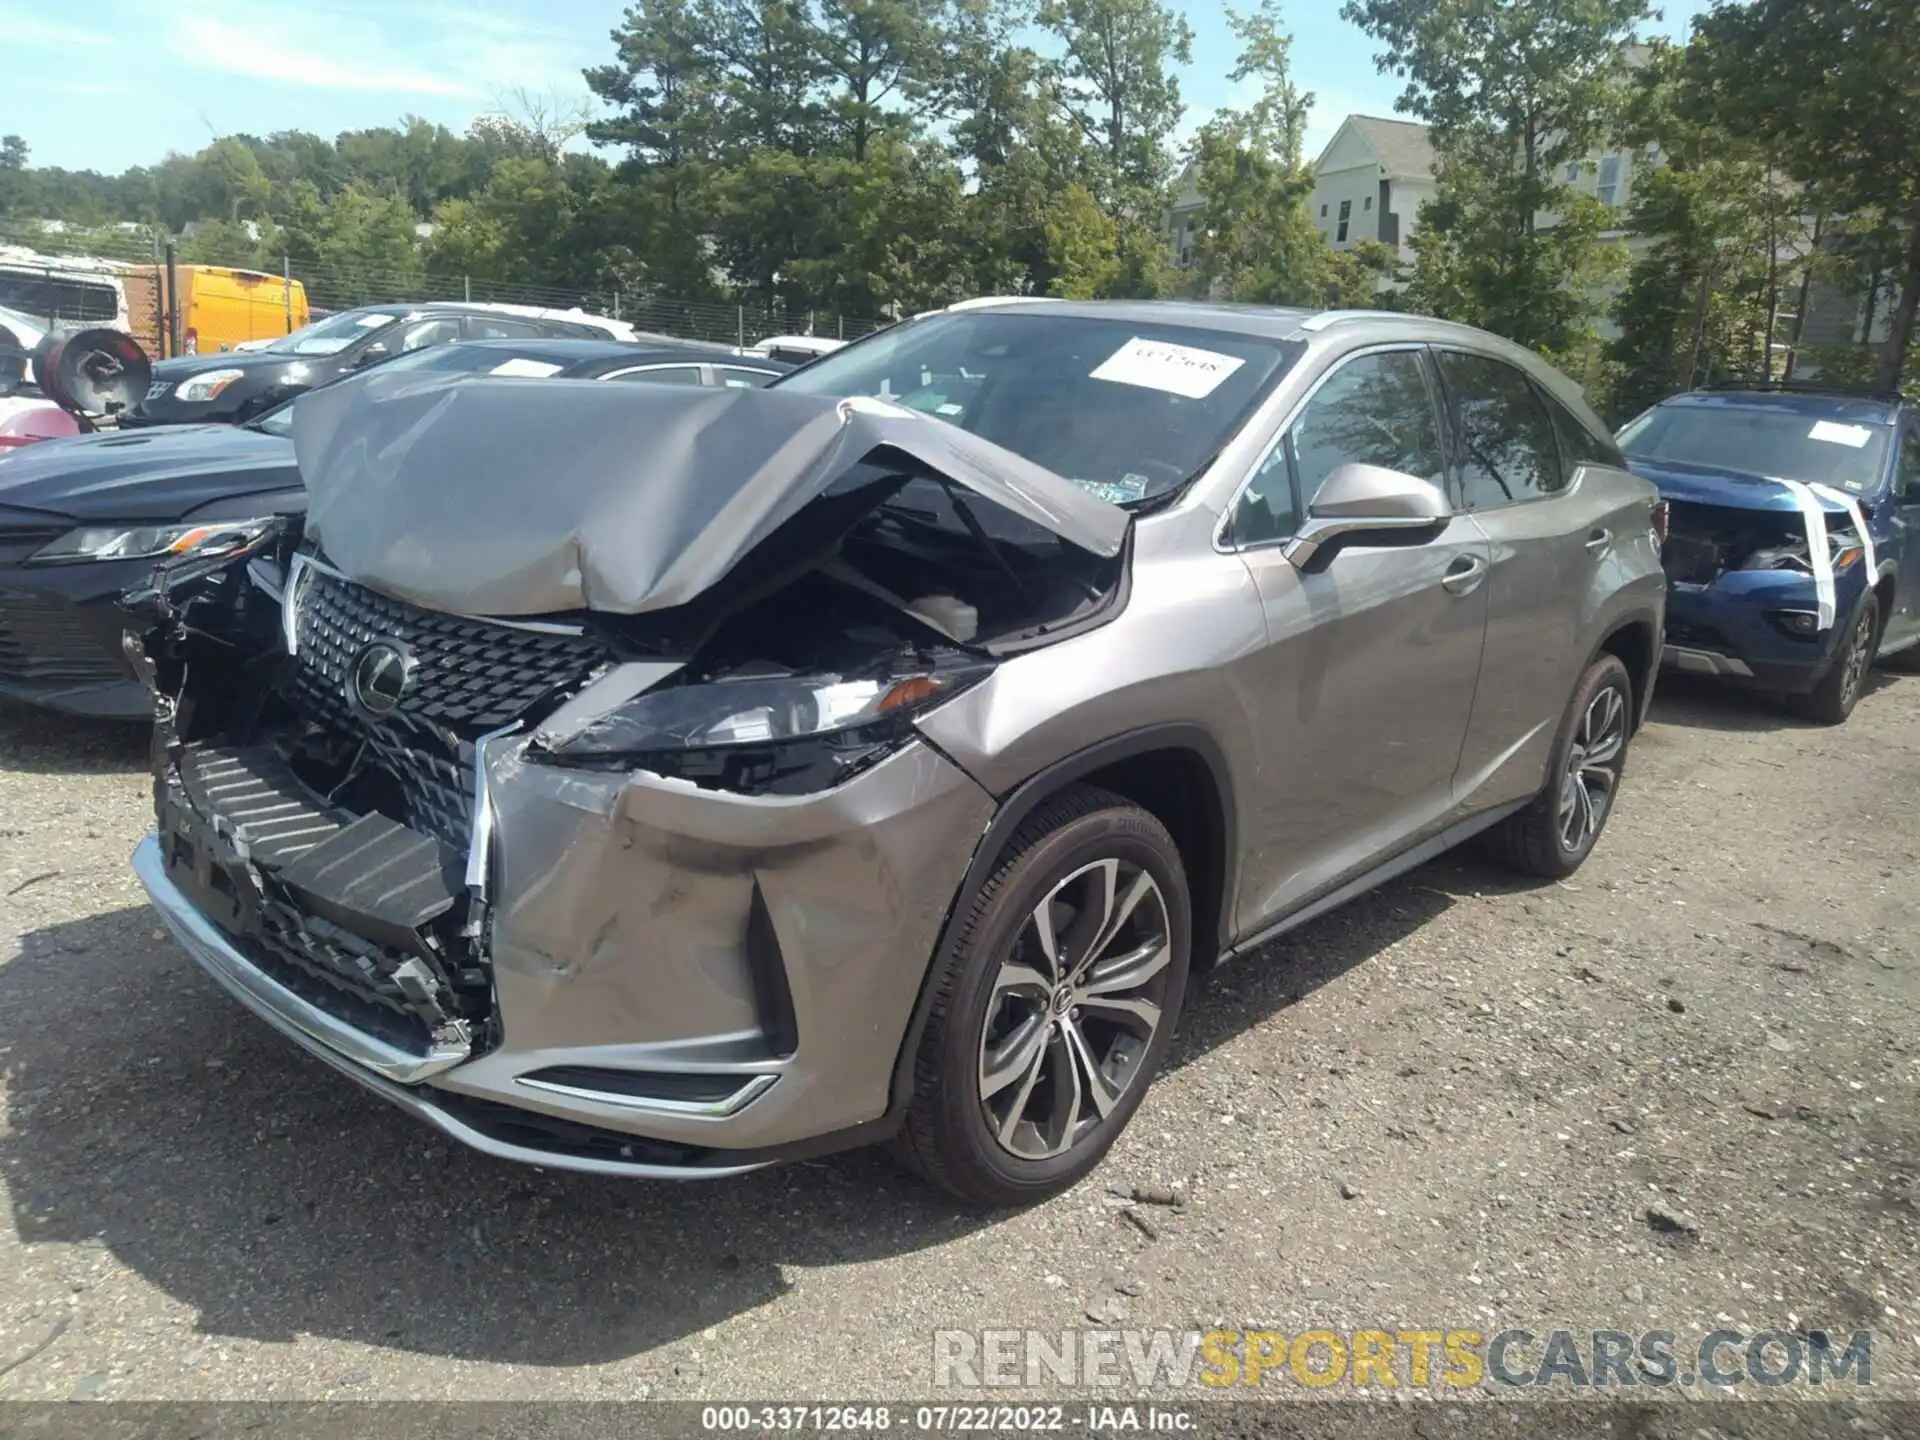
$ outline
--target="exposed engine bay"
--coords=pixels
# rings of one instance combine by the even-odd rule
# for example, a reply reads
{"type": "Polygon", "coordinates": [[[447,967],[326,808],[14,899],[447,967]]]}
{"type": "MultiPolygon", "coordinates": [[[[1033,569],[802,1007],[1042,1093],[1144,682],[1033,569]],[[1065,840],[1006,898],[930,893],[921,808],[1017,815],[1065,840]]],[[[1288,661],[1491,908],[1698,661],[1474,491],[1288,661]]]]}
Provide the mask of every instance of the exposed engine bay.
{"type": "MultiPolygon", "coordinates": [[[[1669,503],[1669,532],[1661,554],[1668,579],[1681,584],[1708,585],[1730,570],[1784,570],[1813,575],[1806,524],[1799,512],[1736,508],[1676,500],[1669,503]]],[[[1827,515],[1826,537],[1833,567],[1838,570],[1861,552],[1861,540],[1848,516],[1838,512],[1827,515]]]]}
{"type": "MultiPolygon", "coordinates": [[[[272,979],[354,1030],[441,1068],[498,1042],[487,956],[490,811],[486,782],[488,746],[517,745],[530,765],[644,771],[699,787],[748,795],[804,795],[831,789],[910,741],[914,717],[989,674],[999,656],[1104,623],[1125,599],[1126,546],[1093,551],[912,456],[889,450],[825,477],[783,523],[709,561],[722,577],[681,605],[484,618],[421,605],[350,577],[296,520],[231,552],[163,571],[125,602],[144,628],[128,634],[128,656],[156,696],[155,799],[167,875],[272,979]]],[[[502,594],[514,579],[469,562],[466,575],[502,594]]],[[[687,557],[663,553],[661,574],[687,557]]]]}

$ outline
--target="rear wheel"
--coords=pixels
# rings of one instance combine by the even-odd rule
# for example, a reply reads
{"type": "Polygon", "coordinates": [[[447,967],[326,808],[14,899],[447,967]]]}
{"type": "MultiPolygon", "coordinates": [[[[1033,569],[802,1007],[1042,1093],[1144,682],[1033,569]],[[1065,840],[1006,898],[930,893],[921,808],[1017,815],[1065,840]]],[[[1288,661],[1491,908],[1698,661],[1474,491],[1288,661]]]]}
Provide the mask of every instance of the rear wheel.
{"type": "Polygon", "coordinates": [[[1633,694],[1629,674],[1620,659],[1607,653],[1594,661],[1583,675],[1564,719],[1552,758],[1548,782],[1534,801],[1487,832],[1485,846],[1496,859],[1523,873],[1558,879],[1573,873],[1590,854],[1612,810],[1623,771],[1632,726],[1633,694]]]}
{"type": "Polygon", "coordinates": [[[1788,697],[1791,707],[1803,717],[1825,725],[1839,725],[1848,719],[1864,690],[1878,643],[1879,611],[1877,598],[1870,590],[1864,594],[1848,624],[1848,629],[1828,668],[1810,693],[1788,697]]]}
{"type": "Polygon", "coordinates": [[[1135,1111],[1167,1048],[1184,992],[1189,962],[1189,898],[1178,848],[1156,818],[1119,796],[1082,785],[1051,798],[1022,825],[989,880],[966,900],[916,1058],[913,1095],[895,1152],[922,1177],[979,1206],[1030,1203],[1069,1188],[1095,1167],[1135,1111]]]}

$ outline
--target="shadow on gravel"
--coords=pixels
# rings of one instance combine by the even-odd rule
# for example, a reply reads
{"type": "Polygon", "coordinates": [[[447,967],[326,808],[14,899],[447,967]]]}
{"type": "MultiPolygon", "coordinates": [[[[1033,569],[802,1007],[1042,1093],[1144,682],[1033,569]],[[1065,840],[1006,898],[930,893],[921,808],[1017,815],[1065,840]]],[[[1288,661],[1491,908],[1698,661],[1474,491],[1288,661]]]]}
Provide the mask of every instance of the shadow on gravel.
{"type": "Polygon", "coordinates": [[[147,722],[91,719],[60,714],[0,698],[0,766],[19,772],[62,774],[108,774],[147,771],[151,726],[147,722]]]}
{"type": "Polygon", "coordinates": [[[940,1246],[994,1220],[959,1210],[875,1152],[857,1152],[724,1181],[676,1186],[534,1171],[469,1152],[338,1078],[228,999],[157,931],[150,911],[126,909],[29,934],[19,957],[0,967],[0,1058],[8,1099],[0,1163],[23,1244],[94,1245],[196,1313],[201,1331],[278,1342],[309,1333],[470,1360],[558,1366],[623,1359],[768,1303],[794,1286],[782,1267],[827,1268],[940,1246]]]}
{"type": "Polygon", "coordinates": [[[1507,894],[1537,888],[1545,882],[1517,875],[1482,861],[1467,847],[1445,855],[1199,978],[1187,997],[1177,1037],[1166,1062],[1166,1069],[1177,1069],[1278,1014],[1439,918],[1463,895],[1507,894]]]}
{"type": "MultiPolygon", "coordinates": [[[[1658,682],[1649,718],[1652,722],[1731,732],[1768,733],[1800,730],[1815,731],[1830,728],[1797,716],[1789,710],[1783,697],[1744,689],[1723,681],[1664,672],[1658,682]]],[[[1861,701],[1868,702],[1878,691],[1903,683],[1902,677],[1879,671],[1871,671],[1861,701]]]]}

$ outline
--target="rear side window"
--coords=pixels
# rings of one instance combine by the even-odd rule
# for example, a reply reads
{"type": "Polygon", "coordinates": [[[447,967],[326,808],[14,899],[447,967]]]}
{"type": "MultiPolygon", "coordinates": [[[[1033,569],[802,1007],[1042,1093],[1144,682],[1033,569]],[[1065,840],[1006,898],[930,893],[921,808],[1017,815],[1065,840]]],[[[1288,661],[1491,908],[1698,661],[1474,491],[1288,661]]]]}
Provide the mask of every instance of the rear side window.
{"type": "Polygon", "coordinates": [[[714,367],[719,383],[728,388],[760,388],[765,386],[781,372],[761,370],[747,367],[721,365],[714,367]]]}
{"type": "Polygon", "coordinates": [[[687,386],[699,386],[703,384],[700,368],[694,365],[663,365],[643,367],[616,372],[603,378],[611,380],[687,386]]]}
{"type": "Polygon", "coordinates": [[[1542,402],[1548,410],[1558,444],[1564,483],[1571,484],[1572,478],[1579,467],[1586,464],[1621,466],[1623,461],[1615,445],[1597,437],[1568,409],[1546,392],[1540,391],[1542,402]]]}
{"type": "Polygon", "coordinates": [[[468,339],[521,339],[539,337],[546,333],[540,326],[519,321],[490,317],[470,316],[467,321],[468,339]]]}
{"type": "Polygon", "coordinates": [[[1550,495],[1564,489],[1567,477],[1561,468],[1553,421],[1530,380],[1518,368],[1488,357],[1442,350],[1435,356],[1455,419],[1456,448],[1465,504],[1469,509],[1484,510],[1550,495]]]}
{"type": "Polygon", "coordinates": [[[1906,427],[1902,444],[1897,481],[1898,491],[1902,503],[1910,505],[1920,505],[1920,422],[1913,422],[1906,427]]]}

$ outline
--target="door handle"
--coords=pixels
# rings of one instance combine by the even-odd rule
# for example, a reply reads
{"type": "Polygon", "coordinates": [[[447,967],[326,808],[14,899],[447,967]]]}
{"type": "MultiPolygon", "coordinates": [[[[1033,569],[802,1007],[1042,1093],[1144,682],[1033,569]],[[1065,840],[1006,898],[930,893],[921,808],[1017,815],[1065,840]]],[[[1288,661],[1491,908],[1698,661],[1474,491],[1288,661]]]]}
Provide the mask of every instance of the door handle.
{"type": "Polygon", "coordinates": [[[1441,586],[1454,596],[1465,596],[1477,589],[1485,577],[1488,570],[1487,561],[1476,555],[1462,555],[1454,560],[1441,579],[1441,586]]]}
{"type": "Polygon", "coordinates": [[[1588,552],[1597,558],[1602,556],[1610,550],[1613,538],[1610,529],[1598,528],[1591,532],[1583,544],[1588,552]]]}

